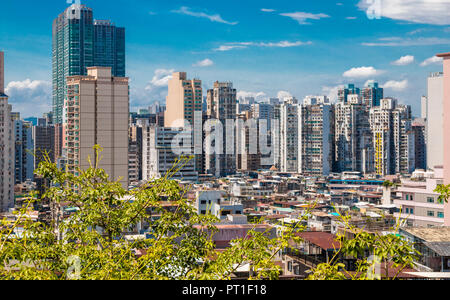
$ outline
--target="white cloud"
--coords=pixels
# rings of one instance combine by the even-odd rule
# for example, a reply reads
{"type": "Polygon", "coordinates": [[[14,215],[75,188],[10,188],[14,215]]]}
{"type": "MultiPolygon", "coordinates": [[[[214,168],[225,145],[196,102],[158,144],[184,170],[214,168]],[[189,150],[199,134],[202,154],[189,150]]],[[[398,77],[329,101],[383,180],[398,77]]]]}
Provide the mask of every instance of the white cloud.
{"type": "Polygon", "coordinates": [[[356,17],[350,16],[345,18],[348,20],[354,20],[358,18],[356,17]]]}
{"type": "Polygon", "coordinates": [[[192,66],[196,67],[208,67],[214,65],[214,62],[211,60],[207,58],[208,59],[205,59],[201,61],[199,61],[192,66]]]}
{"type": "Polygon", "coordinates": [[[433,64],[441,64],[443,62],[443,58],[435,56],[434,56],[427,59],[420,64],[420,66],[424,67],[433,64]]]}
{"type": "Polygon", "coordinates": [[[322,87],[322,92],[326,95],[327,95],[330,100],[330,102],[334,103],[337,101],[338,97],[338,91],[343,88],[344,88],[344,85],[337,85],[339,86],[335,86],[331,87],[327,86],[322,87]]]}
{"type": "Polygon", "coordinates": [[[343,73],[343,76],[349,78],[365,78],[381,74],[383,72],[378,70],[377,70],[373,67],[360,67],[358,68],[353,68],[343,73]]]}
{"type": "Polygon", "coordinates": [[[292,98],[293,96],[290,92],[286,91],[279,91],[277,94],[277,98],[281,100],[283,100],[287,98],[292,98]]]}
{"type": "Polygon", "coordinates": [[[46,81],[25,79],[24,81],[11,81],[6,87],[5,92],[9,97],[9,102],[13,107],[13,111],[17,111],[21,112],[21,117],[32,117],[30,116],[39,117],[44,113],[52,110],[51,104],[52,102],[52,84],[46,81]]]}
{"type": "Polygon", "coordinates": [[[450,25],[450,19],[449,15],[450,7],[450,0],[377,0],[375,5],[366,0],[361,0],[358,4],[359,8],[377,16],[398,20],[407,21],[415,23],[441,25],[450,25]]]}
{"type": "Polygon", "coordinates": [[[264,12],[274,12],[277,10],[273,9],[262,8],[261,11],[264,12]]]}
{"type": "Polygon", "coordinates": [[[389,38],[382,38],[378,40],[382,42],[366,42],[361,45],[374,47],[375,46],[393,46],[391,47],[399,46],[403,47],[412,46],[423,46],[442,45],[446,45],[450,44],[450,39],[446,38],[429,37],[427,38],[409,38],[391,37],[389,38]]]}
{"type": "Polygon", "coordinates": [[[391,63],[394,65],[399,66],[403,66],[408,65],[414,62],[415,61],[415,57],[411,55],[405,55],[407,56],[403,56],[397,60],[391,63]]]}
{"type": "Polygon", "coordinates": [[[301,25],[310,24],[306,21],[310,19],[313,20],[319,20],[323,18],[328,18],[331,16],[322,13],[316,14],[301,12],[295,12],[291,13],[283,13],[279,15],[283,16],[288,17],[296,21],[301,25]]]}
{"type": "Polygon", "coordinates": [[[230,22],[225,20],[218,14],[209,14],[202,12],[197,12],[193,11],[188,7],[183,6],[178,10],[172,12],[177,13],[195,17],[208,19],[213,22],[217,22],[226,24],[231,25],[236,25],[239,23],[237,22],[230,22]]]}
{"type": "Polygon", "coordinates": [[[237,92],[237,98],[240,99],[244,99],[250,97],[256,98],[255,99],[256,101],[260,101],[265,99],[268,96],[263,92],[254,92],[241,91],[237,92]]]}
{"type": "Polygon", "coordinates": [[[176,70],[170,69],[156,69],[152,78],[143,89],[136,89],[132,88],[130,92],[130,105],[132,109],[146,107],[155,101],[159,101],[161,103],[165,103],[165,99],[167,95],[168,91],[168,83],[171,78],[173,73],[176,70]]]}
{"type": "Polygon", "coordinates": [[[216,51],[229,51],[235,49],[245,49],[251,47],[260,47],[279,48],[283,48],[296,47],[306,45],[310,45],[313,43],[310,41],[306,42],[298,41],[293,42],[289,41],[282,41],[278,42],[242,42],[230,43],[223,45],[222,44],[219,48],[213,49],[216,51]]]}
{"type": "Polygon", "coordinates": [[[396,91],[402,91],[406,89],[409,85],[409,83],[407,79],[406,79],[402,81],[396,81],[392,80],[385,83],[382,87],[382,88],[386,89],[390,89],[396,91]]]}

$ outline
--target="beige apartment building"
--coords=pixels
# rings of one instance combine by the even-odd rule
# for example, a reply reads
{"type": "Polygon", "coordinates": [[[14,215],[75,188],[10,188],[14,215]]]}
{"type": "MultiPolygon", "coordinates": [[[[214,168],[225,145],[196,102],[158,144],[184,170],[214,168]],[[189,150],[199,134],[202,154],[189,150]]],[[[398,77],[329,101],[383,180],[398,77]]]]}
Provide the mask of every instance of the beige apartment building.
{"type": "Polygon", "coordinates": [[[67,165],[68,171],[77,174],[78,167],[83,170],[89,167],[89,158],[94,161],[95,155],[93,145],[100,145],[102,149],[100,167],[105,170],[112,180],[120,180],[124,188],[128,188],[128,128],[129,106],[129,91],[128,78],[112,76],[110,67],[89,67],[87,76],[71,76],[67,78],[67,94],[64,106],[64,120],[63,151],[67,159],[67,165]]]}
{"type": "Polygon", "coordinates": [[[197,79],[192,80],[188,80],[186,72],[175,72],[169,81],[168,88],[168,95],[166,99],[165,127],[172,128],[187,127],[189,124],[193,126],[194,122],[194,111],[202,111],[202,103],[203,99],[202,92],[202,81],[197,79]]]}

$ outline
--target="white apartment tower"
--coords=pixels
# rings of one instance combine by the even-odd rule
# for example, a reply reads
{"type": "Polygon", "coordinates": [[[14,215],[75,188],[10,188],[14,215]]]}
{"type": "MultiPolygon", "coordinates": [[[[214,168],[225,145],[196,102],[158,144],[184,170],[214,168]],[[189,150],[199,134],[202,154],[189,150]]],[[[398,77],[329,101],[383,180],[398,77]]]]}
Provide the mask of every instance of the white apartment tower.
{"type": "Polygon", "coordinates": [[[196,182],[198,179],[198,173],[196,170],[196,162],[194,158],[180,163],[180,161],[183,156],[187,158],[192,157],[191,136],[189,131],[184,131],[183,128],[164,128],[153,125],[143,127],[143,151],[142,155],[143,181],[149,181],[164,177],[169,174],[170,179],[177,179],[181,181],[187,181],[196,182]]]}
{"type": "Polygon", "coordinates": [[[8,101],[8,97],[5,93],[4,88],[4,53],[0,51],[0,212],[5,212],[14,207],[14,151],[13,124],[11,113],[12,108],[8,101]]]}

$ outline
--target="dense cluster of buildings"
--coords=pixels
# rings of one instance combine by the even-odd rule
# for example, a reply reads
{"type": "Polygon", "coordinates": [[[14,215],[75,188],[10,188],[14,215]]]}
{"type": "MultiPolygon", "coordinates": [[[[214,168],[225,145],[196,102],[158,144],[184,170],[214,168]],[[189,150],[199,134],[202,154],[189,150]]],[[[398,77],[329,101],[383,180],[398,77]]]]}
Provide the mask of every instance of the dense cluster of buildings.
{"type": "MultiPolygon", "coordinates": [[[[129,112],[129,80],[125,76],[125,29],[117,27],[111,22],[94,20],[92,9],[74,4],[53,22],[53,111],[40,118],[22,119],[19,113],[14,113],[4,89],[4,54],[0,51],[0,212],[7,212],[15,206],[15,197],[31,189],[42,188],[42,181],[33,174],[41,160],[48,159],[76,175],[79,169],[86,169],[95,157],[93,145],[103,147],[100,165],[114,180],[119,180],[125,188],[133,188],[165,175],[184,157],[190,157],[171,177],[183,184],[192,185],[189,199],[199,214],[211,213],[219,218],[219,233],[214,236],[217,247],[226,247],[232,239],[243,236],[253,227],[248,220],[264,218],[261,229],[283,227],[303,222],[307,229],[302,235],[305,244],[296,246],[304,250],[302,258],[288,251],[278,259],[283,263],[285,275],[301,275],[304,269],[332,255],[336,233],[345,229],[336,216],[336,208],[351,213],[351,223],[370,232],[388,232],[399,216],[404,222],[402,228],[405,238],[416,239],[429,255],[421,262],[425,270],[450,271],[448,251],[440,256],[441,243],[450,243],[450,233],[445,226],[450,226],[450,206],[440,201],[435,189],[440,184],[450,184],[450,138],[444,129],[450,130],[450,54],[444,54],[444,72],[432,74],[428,79],[428,95],[422,98],[422,118],[414,118],[410,107],[384,95],[384,90],[375,81],[362,88],[350,84],[338,90],[337,103],[331,103],[327,96],[307,96],[301,101],[293,97],[258,102],[253,98],[238,99],[236,90],[231,82],[215,82],[210,90],[203,91],[201,79],[189,79],[186,72],[174,72],[168,84],[168,93],[165,106],[157,102],[137,112],[129,112]],[[316,204],[309,219],[302,221],[305,211],[316,204]],[[435,240],[432,231],[439,227],[443,233],[435,240]],[[441,264],[434,257],[442,258],[441,264]],[[389,181],[395,185],[385,185],[389,181]]],[[[145,234],[145,228],[140,227],[134,234],[145,234]]],[[[342,259],[350,267],[352,261],[342,259]]]]}

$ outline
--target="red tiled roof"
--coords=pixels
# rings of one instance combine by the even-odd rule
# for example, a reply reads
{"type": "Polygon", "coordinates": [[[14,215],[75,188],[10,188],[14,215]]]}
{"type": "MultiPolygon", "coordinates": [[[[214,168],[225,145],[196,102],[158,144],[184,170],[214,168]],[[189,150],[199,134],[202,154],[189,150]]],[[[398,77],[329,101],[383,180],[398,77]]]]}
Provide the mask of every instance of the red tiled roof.
{"type": "Polygon", "coordinates": [[[322,249],[327,250],[340,249],[340,242],[336,240],[336,236],[326,232],[301,232],[296,234],[298,236],[302,238],[303,240],[315,245],[321,248],[322,249]]]}

